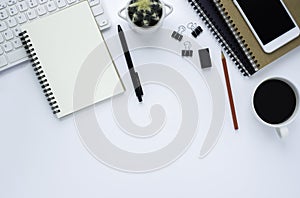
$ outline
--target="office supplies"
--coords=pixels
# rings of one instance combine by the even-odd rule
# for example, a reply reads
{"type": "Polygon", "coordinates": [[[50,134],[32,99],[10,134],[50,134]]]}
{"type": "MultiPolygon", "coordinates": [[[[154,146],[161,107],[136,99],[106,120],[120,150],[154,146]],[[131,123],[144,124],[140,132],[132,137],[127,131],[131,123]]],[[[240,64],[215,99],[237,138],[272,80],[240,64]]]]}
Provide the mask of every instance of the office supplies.
{"type": "MultiPolygon", "coordinates": [[[[10,68],[28,60],[27,54],[23,48],[20,40],[18,36],[20,32],[20,26],[43,17],[70,6],[80,1],[78,0],[24,0],[20,1],[14,0],[1,0],[0,3],[0,71],[10,68]]],[[[88,0],[94,14],[96,20],[101,30],[104,30],[110,27],[109,19],[104,9],[100,0],[88,0]]]]}
{"type": "Polygon", "coordinates": [[[139,102],[142,102],[142,96],[144,95],[142,87],[140,81],[138,73],[135,71],[134,67],[129,50],[126,40],[125,35],[120,25],[118,25],[118,32],[122,47],[129,71],[133,84],[135,91],[137,97],[139,102]]]}
{"type": "MultiPolygon", "coordinates": [[[[208,89],[201,90],[201,92],[208,91],[209,94],[207,94],[210,105],[206,105],[208,109],[209,113],[201,111],[207,119],[209,127],[201,127],[201,133],[206,134],[206,138],[202,142],[203,144],[199,145],[199,155],[202,159],[209,154],[217,143],[223,131],[222,128],[224,122],[226,103],[226,98],[223,80],[217,68],[214,64],[208,71],[204,71],[200,68],[198,55],[188,59],[182,58],[180,47],[183,43],[185,41],[190,41],[194,49],[203,49],[203,47],[195,38],[188,36],[184,36],[184,40],[182,43],[178,42],[171,37],[173,30],[166,28],[160,28],[155,34],[155,36],[148,34],[138,34],[133,31],[126,31],[126,39],[131,50],[133,50],[144,55],[142,61],[150,64],[138,66],[139,74],[142,78],[143,85],[149,82],[156,82],[155,86],[171,87],[172,93],[178,93],[168,84],[170,83],[177,87],[180,92],[183,90],[180,80],[173,81],[174,75],[168,71],[173,69],[173,65],[161,65],[160,62],[162,56],[167,60],[170,60],[173,64],[178,63],[177,67],[181,65],[178,61],[183,62],[183,65],[187,66],[186,69],[195,71],[195,75],[204,80],[208,89]],[[156,56],[157,53],[152,54],[153,56],[147,56],[146,54],[152,53],[152,48],[159,53],[164,53],[160,56],[156,56]],[[154,63],[158,61],[158,65],[154,63]],[[207,118],[211,116],[211,119],[207,118]]],[[[118,126],[125,126],[120,130],[128,129],[130,130],[142,127],[131,122],[131,118],[127,116],[123,116],[128,114],[128,109],[126,108],[114,108],[115,115],[113,120],[118,120],[118,126]],[[119,110],[123,111],[120,114],[119,110]]],[[[120,43],[116,41],[115,37],[112,37],[106,40],[108,46],[110,46],[112,57],[120,57],[123,53],[120,43]]],[[[98,159],[103,159],[98,154],[102,152],[95,152],[96,147],[89,147],[94,140],[104,140],[93,135],[89,136],[85,135],[83,142],[87,145],[89,149],[98,159]]],[[[128,104],[127,95],[128,96],[132,96],[129,90],[111,102],[114,107],[119,107],[120,101],[127,101],[121,104],[128,104]]],[[[152,121],[151,128],[142,128],[146,131],[141,132],[138,136],[142,136],[144,134],[154,134],[150,132],[145,132],[149,129],[152,131],[157,131],[156,128],[160,128],[161,119],[159,119],[157,123],[152,121]]],[[[190,123],[191,119],[188,117],[196,118],[189,113],[188,115],[183,117],[187,118],[186,122],[190,123]]],[[[152,118],[157,118],[156,113],[160,113],[160,111],[151,112],[152,118]]],[[[124,80],[131,83],[129,72],[127,76],[124,80]]],[[[81,121],[80,114],[76,114],[74,119],[81,121]]],[[[182,73],[175,69],[180,78],[182,77],[182,73]]],[[[148,104],[154,98],[149,96],[148,104]]],[[[191,95],[184,94],[187,98],[191,98],[191,95]]],[[[195,106],[195,104],[183,102],[184,104],[188,104],[195,106]]],[[[129,105],[129,108],[135,108],[135,105],[129,105]]],[[[82,126],[82,133],[83,135],[85,126],[82,126]]],[[[99,135],[99,130],[95,130],[98,132],[92,134],[99,135]]],[[[188,130],[187,133],[193,133],[193,130],[188,130]]],[[[177,102],[181,97],[174,103],[177,107],[177,102]]],[[[98,148],[102,147],[97,142],[98,148]]],[[[197,90],[198,85],[196,85],[195,90],[197,90]]],[[[83,123],[86,127],[86,122],[83,123]]],[[[178,138],[181,140],[185,138],[178,138]]],[[[103,147],[102,149],[98,151],[103,151],[103,147]]],[[[156,94],[151,92],[151,94],[156,94]]]]}
{"type": "Polygon", "coordinates": [[[192,46],[191,42],[187,41],[185,43],[184,41],[185,50],[182,50],[182,56],[185,57],[192,57],[193,55],[193,50],[191,50],[192,46]]]}
{"type": "Polygon", "coordinates": [[[52,109],[54,114],[59,118],[63,117],[81,109],[123,92],[124,88],[115,67],[93,14],[87,1],[83,1],[72,6],[48,16],[21,26],[21,39],[29,55],[35,72],[52,109]],[[100,73],[99,82],[96,88],[92,90],[93,96],[88,100],[82,100],[79,105],[73,102],[77,100],[74,96],[76,86],[86,86],[87,90],[90,79],[88,75],[83,81],[77,81],[82,68],[88,68],[89,73],[100,73]]]}
{"type": "Polygon", "coordinates": [[[183,37],[182,33],[186,31],[186,30],[185,26],[182,25],[178,27],[178,31],[177,32],[175,31],[174,30],[171,36],[173,38],[179,41],[182,41],[183,37]]]}
{"type": "MultiPolygon", "coordinates": [[[[296,47],[300,45],[300,38],[298,38],[292,42],[271,54],[266,54],[260,47],[249,28],[232,1],[216,0],[211,1],[209,0],[187,0],[206,24],[207,26],[221,45],[224,50],[235,64],[236,64],[238,69],[246,76],[250,76],[252,75],[262,68],[280,57],[296,47]]],[[[285,3],[299,26],[300,23],[300,10],[298,9],[300,6],[300,1],[286,0],[285,3]]]]}
{"type": "Polygon", "coordinates": [[[198,50],[200,61],[202,70],[203,69],[204,69],[212,67],[212,61],[211,63],[210,53],[208,48],[204,49],[198,50]]]}
{"type": "Polygon", "coordinates": [[[119,17],[120,17],[129,23],[130,27],[134,30],[139,33],[151,33],[155,31],[159,28],[160,28],[163,22],[163,20],[173,12],[173,7],[170,5],[160,0],[130,0],[125,7],[121,9],[118,13],[119,17]],[[123,12],[125,12],[125,16],[122,15],[123,12]],[[166,9],[167,8],[169,9],[168,13],[166,9]]]}
{"type": "Polygon", "coordinates": [[[203,29],[195,23],[191,22],[187,25],[188,29],[192,30],[192,31],[191,35],[192,34],[194,38],[197,38],[203,31],[203,29]]]}
{"type": "Polygon", "coordinates": [[[232,92],[230,81],[230,79],[227,66],[226,60],[224,55],[222,51],[222,60],[223,68],[226,84],[228,94],[230,105],[231,111],[234,127],[235,130],[238,130],[238,124],[235,108],[232,92]]]}

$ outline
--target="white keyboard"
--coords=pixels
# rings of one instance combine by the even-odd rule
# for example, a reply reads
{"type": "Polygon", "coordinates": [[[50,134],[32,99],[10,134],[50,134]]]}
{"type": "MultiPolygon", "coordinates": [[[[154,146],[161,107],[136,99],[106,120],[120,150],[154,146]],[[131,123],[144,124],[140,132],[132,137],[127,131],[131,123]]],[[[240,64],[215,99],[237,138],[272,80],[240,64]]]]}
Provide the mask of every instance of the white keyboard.
{"type": "MultiPolygon", "coordinates": [[[[57,11],[80,1],[82,0],[0,0],[0,71],[7,69],[28,60],[27,55],[24,49],[18,36],[20,32],[20,26],[24,24],[37,19],[53,13],[57,11]]],[[[100,0],[88,0],[97,22],[101,31],[110,27],[110,23],[109,19],[104,11],[102,6],[100,0]]]]}

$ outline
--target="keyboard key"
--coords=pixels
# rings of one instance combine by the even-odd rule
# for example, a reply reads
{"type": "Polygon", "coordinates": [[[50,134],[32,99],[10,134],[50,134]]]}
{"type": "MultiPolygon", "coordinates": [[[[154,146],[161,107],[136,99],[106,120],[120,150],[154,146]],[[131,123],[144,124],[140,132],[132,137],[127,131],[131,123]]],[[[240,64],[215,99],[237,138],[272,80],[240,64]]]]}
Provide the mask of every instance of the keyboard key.
{"type": "Polygon", "coordinates": [[[56,6],[54,2],[52,1],[51,1],[46,4],[47,6],[48,11],[51,12],[56,10],[56,6]]]}
{"type": "Polygon", "coordinates": [[[29,7],[32,8],[36,7],[38,4],[36,1],[37,0],[28,0],[29,7]]]}
{"type": "Polygon", "coordinates": [[[11,42],[8,41],[6,42],[1,46],[3,47],[5,52],[9,52],[13,50],[13,46],[12,46],[11,42]]]}
{"type": "Polygon", "coordinates": [[[13,34],[11,30],[5,30],[7,31],[3,32],[4,38],[7,40],[9,40],[13,38],[13,34]]]}
{"type": "Polygon", "coordinates": [[[11,28],[17,25],[17,20],[16,22],[15,18],[12,17],[8,19],[7,22],[8,26],[11,28]]]}
{"type": "Polygon", "coordinates": [[[66,0],[56,0],[56,4],[58,5],[58,8],[62,8],[66,6],[67,5],[65,1],[66,0]]]}
{"type": "Polygon", "coordinates": [[[4,55],[1,55],[0,58],[0,67],[6,66],[8,63],[4,55]]]}
{"type": "Polygon", "coordinates": [[[5,8],[6,7],[6,3],[4,2],[0,2],[0,10],[5,8]]]}
{"type": "Polygon", "coordinates": [[[27,16],[29,20],[32,20],[36,18],[37,16],[34,10],[31,10],[27,11],[27,16]]]}
{"type": "Polygon", "coordinates": [[[6,19],[8,16],[8,14],[6,10],[0,10],[0,20],[6,19]]]}
{"type": "Polygon", "coordinates": [[[19,2],[19,4],[17,6],[20,12],[23,12],[27,10],[28,8],[26,2],[22,1],[24,2],[19,2]]]}
{"type": "Polygon", "coordinates": [[[20,48],[22,45],[21,41],[18,37],[17,39],[15,39],[12,41],[14,48],[20,48]]]}
{"type": "Polygon", "coordinates": [[[27,56],[26,52],[24,48],[20,48],[18,49],[17,49],[11,52],[6,54],[8,58],[8,59],[11,63],[14,62],[15,62],[27,57],[27,56]]]}
{"type": "Polygon", "coordinates": [[[71,4],[76,2],[76,0],[67,0],[68,3],[71,4]]]}
{"type": "Polygon", "coordinates": [[[100,15],[104,13],[104,11],[101,5],[97,5],[97,6],[92,7],[92,11],[93,11],[95,17],[100,15]]]}
{"type": "Polygon", "coordinates": [[[22,13],[18,15],[16,16],[18,17],[16,17],[19,24],[25,23],[27,20],[26,16],[22,13]]]}
{"type": "Polygon", "coordinates": [[[1,32],[7,29],[7,26],[5,22],[3,21],[4,22],[0,22],[0,32],[1,32]]]}
{"type": "Polygon", "coordinates": [[[16,27],[12,29],[13,33],[14,33],[15,37],[18,37],[21,32],[20,28],[18,27],[16,27]]]}
{"type": "Polygon", "coordinates": [[[13,6],[8,9],[10,16],[13,16],[17,14],[18,12],[17,8],[15,7],[17,6],[13,6]]]}
{"type": "Polygon", "coordinates": [[[108,25],[108,20],[104,19],[100,19],[100,17],[96,18],[96,20],[98,24],[100,27],[104,27],[104,26],[108,25]]]}
{"type": "Polygon", "coordinates": [[[39,3],[42,4],[46,3],[48,0],[39,0],[39,3]]]}
{"type": "MultiPolygon", "coordinates": [[[[4,39],[2,35],[0,33],[0,43],[3,43],[4,41],[4,39]]],[[[0,46],[0,48],[1,48],[1,47],[0,46]]]]}
{"type": "Polygon", "coordinates": [[[9,6],[13,5],[17,3],[17,0],[8,0],[7,3],[9,6]]]}
{"type": "Polygon", "coordinates": [[[89,4],[91,7],[99,4],[100,2],[100,0],[89,0],[89,4]]]}
{"type": "Polygon", "coordinates": [[[41,16],[47,13],[47,12],[44,6],[42,6],[44,5],[40,6],[37,8],[37,12],[39,16],[41,16]]]}

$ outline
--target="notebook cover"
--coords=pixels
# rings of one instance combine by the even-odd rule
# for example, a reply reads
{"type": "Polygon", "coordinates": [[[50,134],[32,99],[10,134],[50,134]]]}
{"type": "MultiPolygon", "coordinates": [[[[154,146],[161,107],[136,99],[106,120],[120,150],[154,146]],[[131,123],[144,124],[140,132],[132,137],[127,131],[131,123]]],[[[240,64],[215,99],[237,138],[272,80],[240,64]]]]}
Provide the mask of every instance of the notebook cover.
{"type": "Polygon", "coordinates": [[[199,16],[203,19],[214,35],[220,43],[223,48],[226,52],[236,64],[242,73],[246,76],[250,76],[256,72],[254,68],[238,42],[235,37],[233,33],[227,24],[222,16],[213,0],[187,0],[194,8],[197,12],[199,16]],[[201,12],[202,10],[209,19],[209,21],[204,20],[201,12]],[[230,50],[226,50],[226,48],[230,48],[230,50]],[[213,28],[209,27],[213,25],[213,28]],[[238,61],[235,60],[238,59],[238,61]]]}
{"type": "Polygon", "coordinates": [[[33,58],[33,66],[47,98],[51,106],[54,113],[60,118],[98,102],[123,92],[125,90],[110,54],[87,1],[84,1],[79,3],[51,15],[32,22],[21,27],[23,32],[27,34],[27,46],[32,45],[29,49],[30,53],[29,57],[33,58]]]}
{"type": "MultiPolygon", "coordinates": [[[[235,5],[232,0],[220,0],[220,2],[223,6],[233,22],[236,26],[246,42],[251,51],[255,57],[259,64],[259,70],[282,56],[300,45],[300,36],[286,45],[280,48],[274,52],[270,54],[265,53],[259,44],[254,35],[248,26],[246,22],[235,5]]],[[[283,0],[288,9],[298,25],[300,27],[300,0],[283,0]]]]}

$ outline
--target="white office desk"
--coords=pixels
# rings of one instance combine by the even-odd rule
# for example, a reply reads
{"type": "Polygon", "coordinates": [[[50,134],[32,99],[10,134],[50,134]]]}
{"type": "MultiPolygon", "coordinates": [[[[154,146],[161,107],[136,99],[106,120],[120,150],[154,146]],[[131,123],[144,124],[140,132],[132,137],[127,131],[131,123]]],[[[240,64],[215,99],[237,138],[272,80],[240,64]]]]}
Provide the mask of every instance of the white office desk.
{"type": "MultiPolygon", "coordinates": [[[[188,150],[178,160],[166,167],[152,172],[138,174],[122,172],[111,168],[98,161],[89,153],[80,140],[73,116],[60,120],[54,117],[43,95],[29,63],[13,68],[0,74],[0,198],[35,198],[70,197],[74,198],[93,197],[116,198],[125,197],[138,198],[169,197],[180,198],[184,197],[195,198],[203,197],[208,198],[228,197],[233,198],[258,198],[279,197],[298,198],[300,194],[299,184],[300,180],[300,121],[298,117],[290,126],[290,134],[285,140],[279,140],[273,130],[259,123],[252,114],[251,107],[251,95],[256,85],[265,78],[272,76],[280,76],[288,78],[300,89],[299,67],[300,47],[248,79],[243,77],[228,59],[228,64],[240,128],[237,132],[233,130],[232,121],[226,94],[226,107],[225,118],[222,134],[217,144],[207,157],[199,160],[199,154],[209,124],[205,119],[211,110],[204,104],[199,104],[201,120],[197,131],[197,135],[188,150]]],[[[151,140],[128,137],[118,128],[105,133],[117,145],[126,150],[145,152],[157,149],[172,141],[176,117],[176,113],[180,112],[177,107],[172,108],[172,93],[154,85],[146,85],[145,90],[145,103],[152,102],[160,102],[170,108],[175,117],[167,119],[166,130],[163,135],[155,137],[151,140]]],[[[201,21],[184,0],[176,0],[172,2],[175,10],[173,14],[165,20],[164,27],[176,30],[180,24],[196,22],[203,27],[204,31],[197,40],[201,46],[210,48],[215,64],[223,80],[219,46],[201,21]]],[[[104,33],[106,39],[116,34],[116,25],[120,23],[124,29],[128,29],[127,23],[118,18],[117,13],[127,2],[123,0],[112,3],[106,0],[105,5],[113,23],[111,29],[104,33]]],[[[109,130],[110,123],[104,123],[103,119],[110,116],[111,104],[107,101],[96,106],[95,110],[99,119],[99,124],[109,130]]],[[[156,55],[156,51],[152,49],[141,49],[133,53],[133,58],[137,64],[151,63],[152,58],[148,54],[156,55]]],[[[132,119],[137,123],[150,123],[147,108],[139,110],[130,108],[132,119]]],[[[200,89],[195,93],[201,103],[201,97],[206,98],[209,94],[205,88],[204,82],[199,74],[199,82],[194,75],[191,80],[200,89]]],[[[121,74],[125,73],[127,69],[124,58],[120,57],[116,62],[121,74]]],[[[192,67],[185,65],[181,65],[183,74],[193,74],[192,67]]],[[[170,67],[179,68],[177,59],[168,58],[170,67]]],[[[134,95],[130,99],[131,104],[135,104],[137,100],[134,95]]]]}

